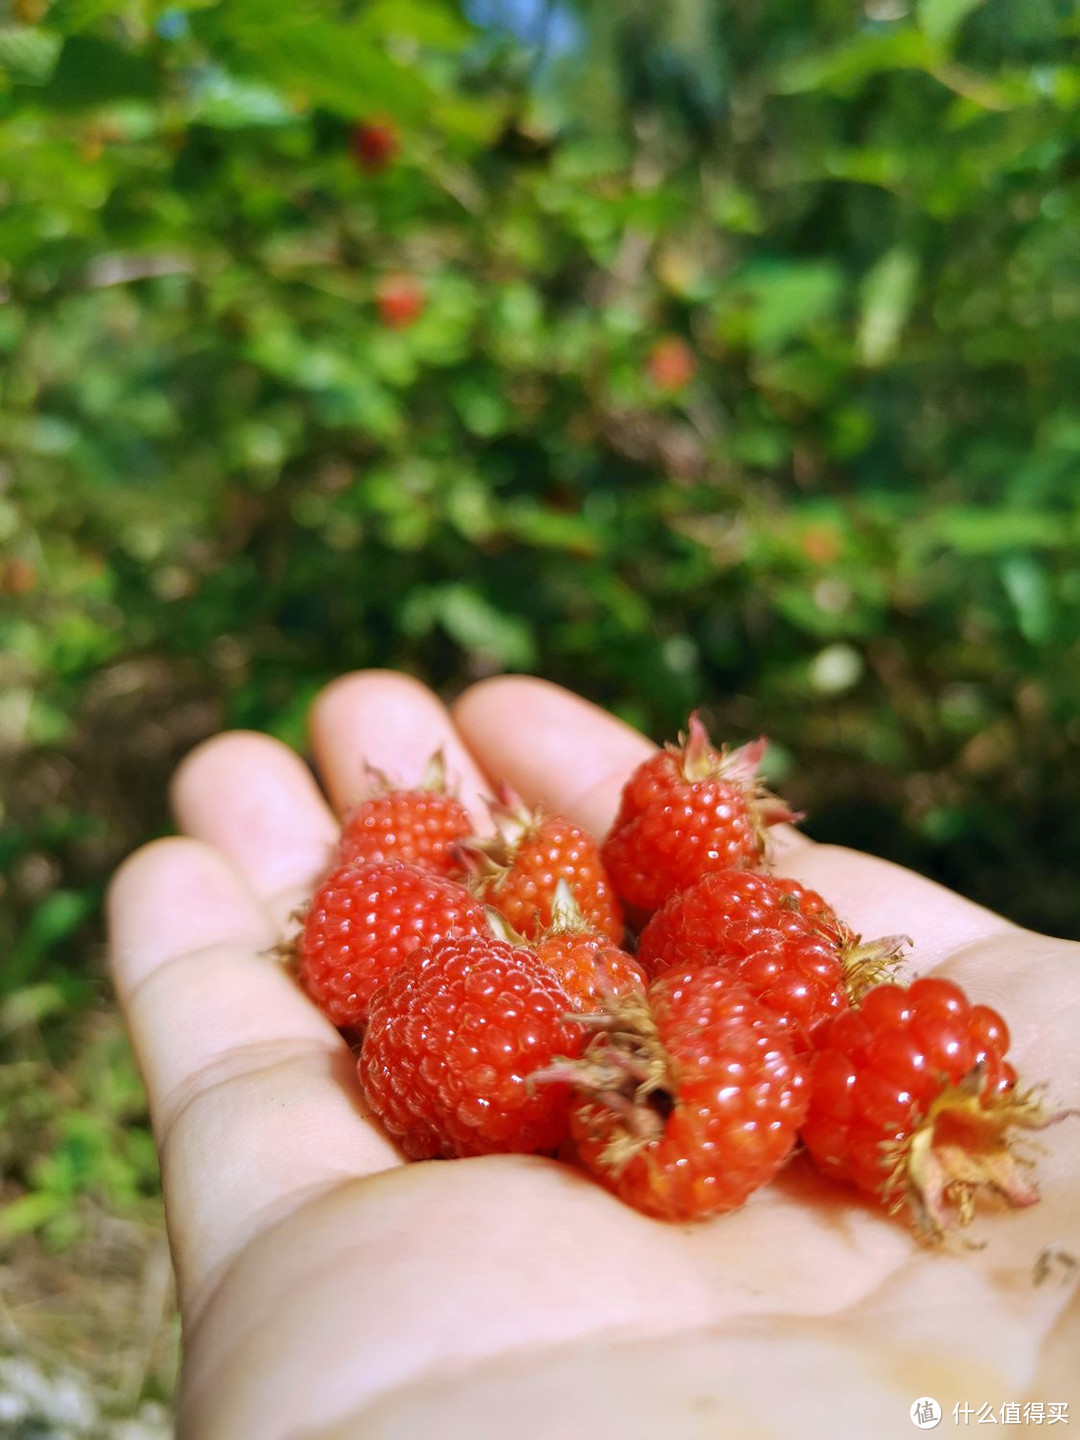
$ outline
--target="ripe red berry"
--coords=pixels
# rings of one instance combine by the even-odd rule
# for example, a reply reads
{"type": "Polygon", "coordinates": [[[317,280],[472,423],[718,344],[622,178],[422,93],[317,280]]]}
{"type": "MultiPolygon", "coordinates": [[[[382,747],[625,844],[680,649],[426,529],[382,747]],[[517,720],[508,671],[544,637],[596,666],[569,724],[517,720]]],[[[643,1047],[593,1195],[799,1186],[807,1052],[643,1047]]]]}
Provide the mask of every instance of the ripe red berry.
{"type": "Polygon", "coordinates": [[[396,128],[390,120],[361,122],[353,127],[349,136],[349,147],[354,159],[361,169],[370,174],[377,174],[387,169],[396,158],[400,148],[400,143],[396,128]]]}
{"type": "Polygon", "coordinates": [[[716,750],[696,713],[689,720],[689,737],[678,746],[670,745],[641,764],[626,782],[616,819],[602,849],[602,857],[618,893],[625,903],[647,912],[655,911],[671,894],[689,886],[708,872],[759,865],[766,853],[766,828],[776,822],[799,818],[763,788],[755,775],[767,744],[763,739],[734,751],[716,750]]]}
{"type": "Polygon", "coordinates": [[[571,1001],[555,976],[530,952],[482,935],[442,942],[418,952],[375,993],[357,1071],[367,1103],[411,1159],[554,1150],[566,1135],[570,1094],[566,1083],[535,1085],[530,1078],[560,1055],[576,1055],[582,1044],[581,1030],[564,1020],[571,1001]]]}
{"type": "Polygon", "coordinates": [[[409,790],[394,788],[384,775],[368,766],[379,790],[360,803],[345,817],[337,855],[338,863],[375,864],[397,860],[437,874],[449,875],[462,874],[463,868],[450,849],[454,843],[472,834],[472,823],[466,809],[457,798],[446,791],[442,755],[434,756],[419,787],[409,790]]]}
{"type": "Polygon", "coordinates": [[[499,800],[490,805],[497,832],[489,839],[475,837],[459,847],[470,868],[472,891],[505,918],[518,934],[532,940],[553,923],[553,904],[559,879],[565,880],[586,923],[618,944],[624,935],[622,911],[605,870],[596,841],[588,833],[565,818],[527,807],[507,786],[501,786],[499,800]]]}
{"type": "Polygon", "coordinates": [[[637,953],[638,962],[653,976],[670,967],[689,968],[704,964],[725,964],[761,1003],[776,1014],[798,1050],[807,1048],[820,1026],[845,1009],[878,979],[900,951],[901,936],[865,945],[838,918],[821,896],[794,880],[767,873],[731,870],[709,874],[692,886],[670,897],[643,930],[637,953]]]}
{"type": "Polygon", "coordinates": [[[371,996],[382,981],[397,970],[414,950],[444,938],[488,933],[484,908],[458,882],[406,865],[391,863],[367,866],[340,865],[317,888],[297,943],[300,979],[319,1008],[339,1027],[360,1027],[366,1022],[371,996]]]}
{"type": "Polygon", "coordinates": [[[723,967],[706,967],[667,972],[649,988],[647,1003],[628,996],[596,1023],[596,1032],[580,1061],[553,1066],[552,1077],[573,1079],[579,1095],[571,1114],[571,1131],[583,1162],[618,1196],[645,1213],[672,1220],[698,1219],[734,1209],[776,1173],[791,1151],[806,1111],[808,1086],[804,1064],[793,1051],[776,1020],[723,967]]]}
{"type": "Polygon", "coordinates": [[[383,324],[392,329],[407,329],[422,315],[425,304],[424,292],[415,278],[407,274],[395,274],[382,277],[376,285],[375,298],[377,311],[383,324]]]}
{"type": "Polygon", "coordinates": [[[630,993],[644,994],[646,982],[645,972],[634,958],[624,950],[612,945],[608,937],[591,928],[582,915],[565,880],[559,880],[553,903],[553,924],[528,947],[558,977],[578,1012],[600,1011],[611,998],[630,993]]]}
{"type": "Polygon", "coordinates": [[[32,562],[21,556],[15,555],[0,563],[0,592],[15,597],[21,597],[30,593],[38,586],[38,573],[32,562]]]}
{"type": "Polygon", "coordinates": [[[697,371],[697,361],[694,351],[683,338],[673,335],[667,335],[658,339],[653,346],[648,358],[647,366],[650,379],[658,389],[668,392],[673,392],[683,389],[694,377],[697,371]]]}
{"type": "Polygon", "coordinates": [[[848,1180],[892,1209],[907,1202],[918,1231],[932,1237],[941,1235],[950,1224],[950,1205],[956,1206],[960,1223],[969,1220],[977,1193],[989,1190],[1016,1206],[1033,1204],[1039,1196],[1010,1151],[1010,1131],[1043,1127],[1061,1116],[1046,1116],[1028,1094],[1016,1095],[1016,1073],[1006,1058],[1010,1035],[1002,1017],[984,1005],[973,1005],[959,987],[943,979],[926,978],[909,986],[881,985],[867,992],[859,1009],[840,1015],[826,1030],[811,1061],[812,1097],[802,1137],[814,1162],[826,1175],[848,1180]]]}

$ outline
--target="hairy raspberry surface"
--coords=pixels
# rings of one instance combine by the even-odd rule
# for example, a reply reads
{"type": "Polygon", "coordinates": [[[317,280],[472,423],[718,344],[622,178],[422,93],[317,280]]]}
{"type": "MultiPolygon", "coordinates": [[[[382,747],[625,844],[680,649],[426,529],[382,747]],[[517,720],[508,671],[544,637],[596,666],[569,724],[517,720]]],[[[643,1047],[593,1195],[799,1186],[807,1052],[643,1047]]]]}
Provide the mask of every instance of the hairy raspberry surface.
{"type": "Polygon", "coordinates": [[[567,882],[586,923],[618,945],[623,935],[623,914],[600,856],[599,846],[587,832],[562,817],[548,816],[532,827],[505,854],[505,869],[499,874],[478,877],[475,892],[496,910],[525,938],[534,938],[552,924],[552,905],[560,878],[567,882]]]}
{"type": "Polygon", "coordinates": [[[535,942],[533,951],[558,977],[570,997],[574,1009],[583,1012],[600,1010],[608,998],[633,992],[644,993],[646,982],[645,972],[633,957],[625,951],[612,945],[606,937],[594,932],[556,931],[535,942]]]}
{"type": "Polygon", "coordinates": [[[401,966],[412,952],[441,938],[487,933],[485,910],[461,884],[407,865],[391,863],[367,866],[341,865],[316,890],[298,942],[299,974],[304,987],[321,1010],[339,1027],[360,1027],[366,1020],[371,997],[380,983],[401,966]]]}
{"type": "Polygon", "coordinates": [[[734,1209],[775,1174],[790,1153],[807,1108],[808,1088],[805,1066],[789,1044],[776,1018],[721,966],[666,973],[648,989],[650,1022],[635,1024],[629,1012],[622,1032],[597,1034],[581,1063],[595,1070],[596,1080],[581,1087],[582,1098],[572,1112],[571,1129],[584,1163],[618,1196],[645,1213],[672,1220],[697,1219],[734,1209]],[[645,1079],[645,1085],[609,1104],[603,1090],[620,1071],[645,1079]]]}
{"type": "Polygon", "coordinates": [[[707,872],[755,866],[761,862],[766,844],[753,807],[753,793],[741,780],[710,776],[691,781],[685,777],[677,755],[663,750],[641,764],[624,787],[616,820],[602,848],[602,858],[620,899],[639,910],[654,912],[671,894],[687,887],[707,872]]]}
{"type": "Polygon", "coordinates": [[[860,1008],[839,1016],[821,1037],[811,1063],[812,1099],[801,1135],[814,1162],[827,1174],[853,1182],[858,1188],[889,1203],[904,1196],[909,1177],[896,1170],[896,1150],[908,1140],[946,1089],[973,1074],[979,1075],[977,1102],[987,1108],[1014,1088],[1017,1075],[1005,1058],[1010,1037],[1004,1019],[988,1006],[972,1005],[959,986],[939,978],[916,980],[909,988],[885,984],[868,991],[860,1008]]]}
{"type": "Polygon", "coordinates": [[[804,1049],[820,1026],[849,1007],[841,952],[842,930],[833,911],[820,895],[791,879],[747,870],[711,873],[684,891],[670,897],[643,930],[636,958],[651,976],[671,967],[690,968],[704,964],[724,964],[780,1020],[798,1049],[804,1049]]]}
{"type": "Polygon", "coordinates": [[[576,1055],[582,1044],[581,1030],[564,1020],[571,1001],[555,975],[530,952],[491,938],[475,937],[442,942],[418,952],[375,993],[357,1071],[368,1104],[411,1159],[553,1150],[562,1142],[568,1127],[569,1088],[565,1083],[530,1084],[530,1076],[560,1055],[576,1055]]]}
{"type": "Polygon", "coordinates": [[[462,867],[451,852],[451,846],[471,833],[472,823],[464,806],[454,797],[441,791],[419,790],[409,791],[397,790],[365,800],[350,813],[343,825],[337,858],[341,864],[377,864],[395,861],[412,864],[432,873],[450,876],[462,874],[462,867]]]}

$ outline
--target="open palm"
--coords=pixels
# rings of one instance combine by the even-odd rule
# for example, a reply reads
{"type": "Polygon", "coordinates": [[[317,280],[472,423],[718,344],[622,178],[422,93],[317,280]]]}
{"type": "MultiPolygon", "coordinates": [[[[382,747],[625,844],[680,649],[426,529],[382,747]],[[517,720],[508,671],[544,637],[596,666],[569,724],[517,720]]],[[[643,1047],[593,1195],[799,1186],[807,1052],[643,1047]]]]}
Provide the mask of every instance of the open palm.
{"type": "MultiPolygon", "coordinates": [[[[631,1212],[578,1172],[535,1156],[407,1165],[363,1111],[349,1050],[266,952],[329,859],[336,821],[302,761],[270,738],[232,733],[201,746],[176,777],[175,808],[186,836],[146,846],[118,872],[109,900],[114,975],[151,1096],[184,1320],[185,1359],[180,1432],[193,1440],[282,1440],[286,1437],[533,1437],[910,1436],[912,1401],[933,1395],[953,1428],[953,1405],[979,1406],[1077,1401],[1080,1307],[1071,1253],[1080,1253],[1080,1121],[1054,1128],[1039,1163],[1043,1201],[1029,1210],[981,1217],[961,1242],[928,1252],[894,1221],[796,1161],[737,1213],[699,1226],[669,1226],[631,1212]]],[[[628,771],[652,748],[642,737],[569,693],[537,680],[498,678],[468,690],[450,715],[429,692],[405,677],[375,672],[347,677],[325,691],[313,709],[312,750],[327,794],[339,808],[358,797],[364,759],[408,781],[438,745],[479,820],[492,776],[603,834],[628,771]]],[[[1080,1106],[1080,947],[1030,934],[890,863],[788,836],[778,868],[816,887],[864,935],[906,932],[916,940],[909,973],[945,973],[1008,1018],[1021,1079],[1047,1081],[1054,1104],[1080,1106]]]]}

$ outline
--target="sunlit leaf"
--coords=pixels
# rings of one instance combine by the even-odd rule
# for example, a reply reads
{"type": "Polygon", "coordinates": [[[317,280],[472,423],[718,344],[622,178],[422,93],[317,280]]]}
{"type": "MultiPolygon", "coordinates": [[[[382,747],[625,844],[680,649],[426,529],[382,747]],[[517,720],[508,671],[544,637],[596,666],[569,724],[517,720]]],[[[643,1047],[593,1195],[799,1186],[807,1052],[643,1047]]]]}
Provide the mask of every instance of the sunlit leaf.
{"type": "Polygon", "coordinates": [[[934,43],[945,48],[949,47],[966,17],[983,4],[985,0],[917,0],[916,13],[919,25],[934,43]]]}
{"type": "Polygon", "coordinates": [[[873,367],[879,366],[894,353],[915,297],[918,272],[918,259],[912,251],[903,247],[895,247],[884,255],[871,269],[863,280],[861,288],[861,310],[857,340],[860,356],[864,364],[873,367]]]}

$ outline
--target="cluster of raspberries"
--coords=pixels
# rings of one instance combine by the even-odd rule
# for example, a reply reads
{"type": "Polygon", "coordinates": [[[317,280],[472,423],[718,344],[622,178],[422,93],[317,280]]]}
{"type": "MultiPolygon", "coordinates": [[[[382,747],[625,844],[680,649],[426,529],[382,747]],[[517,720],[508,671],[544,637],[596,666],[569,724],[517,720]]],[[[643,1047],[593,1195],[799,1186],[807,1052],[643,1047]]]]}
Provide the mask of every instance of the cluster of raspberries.
{"type": "Polygon", "coordinates": [[[301,984],[330,1020],[358,1045],[358,1077],[367,1105],[411,1160],[517,1152],[552,1154],[584,1167],[621,1199],[651,1216],[684,1222],[730,1211],[775,1175],[800,1141],[819,1169],[896,1209],[907,1202],[919,1233],[938,1237],[953,1219],[965,1221],[980,1190],[1024,1206],[1038,1197],[1011,1151],[1010,1135],[1049,1123],[1030,1093],[1019,1093],[1004,1019],[944,979],[924,978],[904,987],[888,978],[907,943],[901,936],[864,944],[819,894],[766,868],[768,826],[797,818],[757,779],[764,741],[732,751],[714,747],[696,714],[685,738],[641,763],[624,788],[617,817],[603,845],[566,818],[527,807],[505,786],[490,805],[495,834],[477,838],[465,808],[446,788],[439,756],[417,788],[404,791],[375,773],[375,792],[346,818],[333,870],[316,890],[293,949],[301,984]]]}

